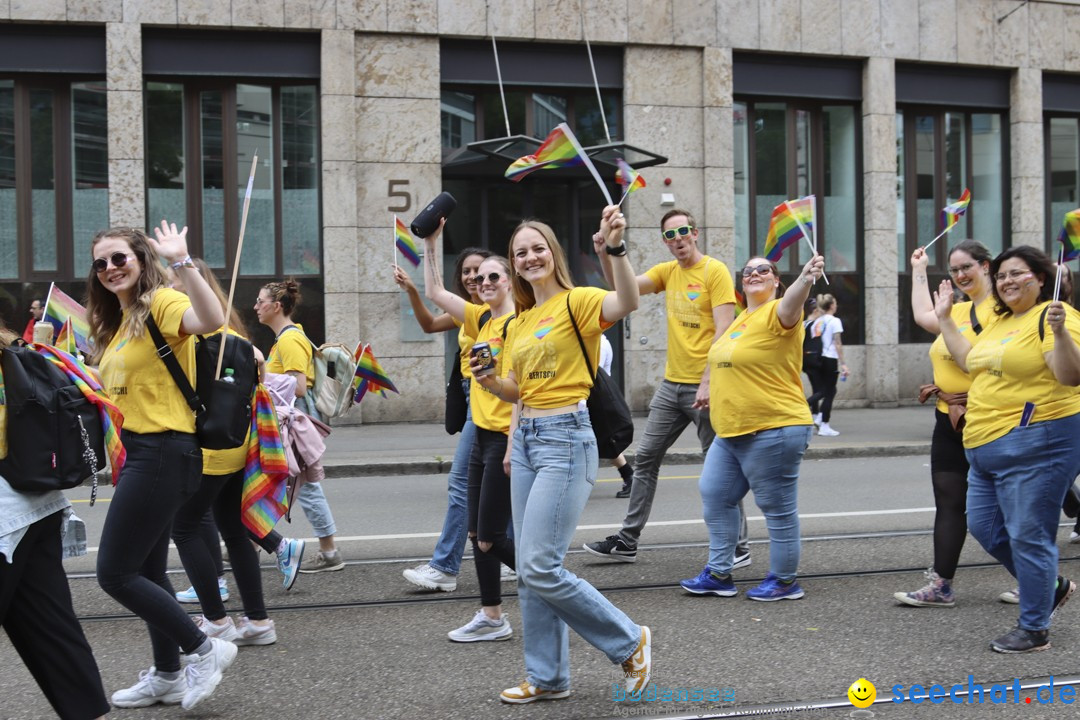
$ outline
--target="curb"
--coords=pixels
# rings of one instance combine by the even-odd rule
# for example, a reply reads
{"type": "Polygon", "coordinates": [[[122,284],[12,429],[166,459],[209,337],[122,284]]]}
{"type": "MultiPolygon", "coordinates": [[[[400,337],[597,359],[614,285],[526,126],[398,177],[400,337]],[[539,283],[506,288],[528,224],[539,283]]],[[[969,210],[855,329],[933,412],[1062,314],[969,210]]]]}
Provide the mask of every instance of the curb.
{"type": "MultiPolygon", "coordinates": [[[[452,460],[433,460],[406,460],[396,461],[324,463],[325,478],[344,478],[401,475],[427,475],[449,473],[452,460]]],[[[821,460],[893,457],[930,454],[930,442],[908,442],[884,444],[808,447],[803,460],[821,460]]],[[[701,464],[704,456],[698,452],[684,450],[668,451],[664,459],[664,465],[686,465],[701,464]]],[[[633,464],[635,458],[632,453],[626,453],[626,459],[633,464]]]]}

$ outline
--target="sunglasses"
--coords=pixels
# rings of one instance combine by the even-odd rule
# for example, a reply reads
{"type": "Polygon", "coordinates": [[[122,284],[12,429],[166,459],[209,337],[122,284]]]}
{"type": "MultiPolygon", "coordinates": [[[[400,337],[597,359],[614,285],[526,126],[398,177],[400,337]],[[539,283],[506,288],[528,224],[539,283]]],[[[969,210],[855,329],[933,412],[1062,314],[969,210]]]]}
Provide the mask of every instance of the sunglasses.
{"type": "Polygon", "coordinates": [[[112,266],[116,268],[124,267],[129,261],[136,257],[132,254],[128,254],[117,251],[112,254],[108,259],[104,258],[98,258],[92,261],[92,270],[96,273],[101,273],[107,270],[111,261],[112,266]]]}
{"type": "Polygon", "coordinates": [[[502,275],[496,272],[493,272],[486,275],[478,274],[476,277],[476,282],[481,283],[486,280],[493,285],[498,283],[502,279],[502,275]]]}
{"type": "Polygon", "coordinates": [[[678,234],[678,236],[687,236],[694,230],[693,226],[689,225],[685,225],[662,231],[663,237],[667,240],[674,240],[678,234]]]}
{"type": "Polygon", "coordinates": [[[748,266],[742,269],[742,275],[745,279],[749,277],[755,272],[760,276],[771,274],[772,270],[771,266],[767,264],[762,264],[755,266],[748,266]]]}

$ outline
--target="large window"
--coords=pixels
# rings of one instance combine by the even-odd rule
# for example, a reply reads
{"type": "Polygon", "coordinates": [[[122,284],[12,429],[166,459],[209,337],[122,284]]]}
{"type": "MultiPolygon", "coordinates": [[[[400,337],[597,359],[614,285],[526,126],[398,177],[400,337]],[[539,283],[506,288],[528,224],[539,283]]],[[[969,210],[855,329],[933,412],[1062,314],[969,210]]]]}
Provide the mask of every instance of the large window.
{"type": "MultiPolygon", "coordinates": [[[[1047,237],[1052,240],[1057,238],[1062,226],[1064,214],[1080,207],[1080,118],[1074,117],[1047,117],[1045,124],[1045,129],[1047,164],[1047,237]]],[[[1054,246],[1051,250],[1056,253],[1058,248],[1054,246]]]]}
{"type": "Polygon", "coordinates": [[[1008,213],[1005,118],[999,112],[969,112],[927,107],[906,107],[897,112],[896,137],[898,160],[897,196],[898,270],[900,274],[900,342],[930,342],[934,338],[914,324],[910,311],[910,257],[915,248],[927,245],[942,230],[941,211],[945,205],[958,199],[966,187],[971,190],[972,201],[967,212],[949,234],[932,246],[928,275],[932,286],[946,275],[948,248],[969,237],[980,241],[995,255],[1008,246],[1010,221],[1008,213]]]}
{"type": "MultiPolygon", "coordinates": [[[[861,176],[859,166],[860,120],[856,105],[787,100],[737,99],[734,108],[734,142],[736,267],[740,267],[755,255],[762,255],[773,209],[786,200],[811,194],[817,197],[816,245],[826,259],[826,269],[831,285],[819,284],[814,291],[836,295],[848,343],[862,343],[862,284],[859,239],[861,232],[861,194],[857,190],[861,176]]],[[[810,256],[810,247],[804,240],[788,248],[778,264],[784,276],[795,276],[810,256]]]]}

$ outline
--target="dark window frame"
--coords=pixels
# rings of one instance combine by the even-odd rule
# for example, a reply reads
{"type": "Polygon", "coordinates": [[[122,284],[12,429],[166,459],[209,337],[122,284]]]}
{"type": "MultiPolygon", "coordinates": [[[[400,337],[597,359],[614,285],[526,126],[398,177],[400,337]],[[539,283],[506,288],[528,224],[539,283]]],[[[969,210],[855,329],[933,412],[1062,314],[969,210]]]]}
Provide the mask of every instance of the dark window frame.
{"type": "Polygon", "coordinates": [[[1053,189],[1052,166],[1052,146],[1051,119],[1065,119],[1076,120],[1080,126],[1080,111],[1076,112],[1056,111],[1044,112],[1043,125],[1044,149],[1044,211],[1046,230],[1046,240],[1047,246],[1044,250],[1053,251],[1049,253],[1056,257],[1057,249],[1054,245],[1062,228],[1062,218],[1052,216],[1052,195],[1053,189]]]}

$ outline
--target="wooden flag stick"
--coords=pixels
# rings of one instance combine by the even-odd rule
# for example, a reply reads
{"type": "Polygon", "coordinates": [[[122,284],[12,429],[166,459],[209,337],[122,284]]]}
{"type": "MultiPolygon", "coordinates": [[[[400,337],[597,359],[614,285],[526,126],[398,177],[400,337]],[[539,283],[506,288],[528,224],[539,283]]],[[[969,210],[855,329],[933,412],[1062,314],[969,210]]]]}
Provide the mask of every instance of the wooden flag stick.
{"type": "Polygon", "coordinates": [[[230,319],[234,298],[248,215],[253,185],[257,164],[257,149],[253,156],[245,194],[238,242],[225,312],[223,335],[220,345],[217,363],[214,376],[216,380],[221,377],[222,368],[230,319]]]}

